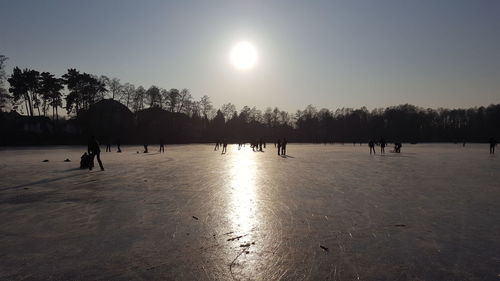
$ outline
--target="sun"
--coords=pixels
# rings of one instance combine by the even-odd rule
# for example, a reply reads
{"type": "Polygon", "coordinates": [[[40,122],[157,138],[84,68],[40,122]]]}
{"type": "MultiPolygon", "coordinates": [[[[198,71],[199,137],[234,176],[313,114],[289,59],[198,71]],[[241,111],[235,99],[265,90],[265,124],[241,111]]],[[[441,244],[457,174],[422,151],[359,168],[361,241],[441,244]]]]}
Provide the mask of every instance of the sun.
{"type": "Polygon", "coordinates": [[[232,49],[230,53],[230,61],[236,69],[243,70],[250,69],[254,67],[257,61],[257,51],[255,47],[251,43],[247,42],[238,42],[232,49]]]}

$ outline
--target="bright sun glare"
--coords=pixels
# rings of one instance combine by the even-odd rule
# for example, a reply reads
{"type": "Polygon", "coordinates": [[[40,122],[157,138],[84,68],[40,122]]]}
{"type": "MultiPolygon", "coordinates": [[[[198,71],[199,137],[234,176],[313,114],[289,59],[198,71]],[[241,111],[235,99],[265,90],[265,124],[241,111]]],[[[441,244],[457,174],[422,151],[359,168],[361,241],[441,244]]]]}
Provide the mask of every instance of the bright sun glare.
{"type": "Polygon", "coordinates": [[[249,69],[253,67],[256,63],[257,59],[257,51],[255,47],[251,43],[247,42],[238,42],[232,49],[230,55],[230,61],[237,69],[242,70],[249,69]]]}

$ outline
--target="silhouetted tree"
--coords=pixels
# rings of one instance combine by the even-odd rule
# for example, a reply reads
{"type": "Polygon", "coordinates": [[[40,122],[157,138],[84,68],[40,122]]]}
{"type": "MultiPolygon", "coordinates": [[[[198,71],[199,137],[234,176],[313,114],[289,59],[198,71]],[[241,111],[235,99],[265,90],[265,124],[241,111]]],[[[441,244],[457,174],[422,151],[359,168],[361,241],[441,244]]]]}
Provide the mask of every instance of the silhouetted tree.
{"type": "Polygon", "coordinates": [[[213,110],[213,106],[211,102],[209,97],[206,95],[205,95],[201,97],[200,102],[200,109],[202,114],[204,118],[208,120],[211,116],[210,115],[213,110]]]}
{"type": "Polygon", "coordinates": [[[120,79],[116,78],[109,79],[108,77],[106,85],[109,95],[110,93],[110,98],[114,100],[115,99],[120,100],[122,92],[123,87],[124,86],[120,84],[120,79]]]}
{"type": "Polygon", "coordinates": [[[131,109],[131,107],[134,95],[136,90],[134,85],[129,83],[125,83],[122,87],[120,97],[121,95],[121,101],[127,108],[131,109]]]}
{"type": "Polygon", "coordinates": [[[167,102],[167,110],[171,112],[175,112],[177,107],[178,107],[180,92],[179,94],[179,90],[175,89],[171,89],[168,91],[167,102]]]}
{"type": "Polygon", "coordinates": [[[160,93],[160,89],[156,86],[151,86],[146,92],[145,94],[150,108],[156,107],[161,108],[162,108],[162,97],[160,93]]]}
{"type": "Polygon", "coordinates": [[[144,109],[145,107],[146,91],[143,86],[140,86],[136,88],[132,101],[132,110],[135,112],[137,112],[144,109]]]}
{"type": "Polygon", "coordinates": [[[230,103],[227,103],[222,105],[220,110],[222,113],[226,121],[226,122],[232,118],[236,112],[236,108],[234,104],[230,103]]]}
{"type": "Polygon", "coordinates": [[[185,113],[190,110],[187,108],[189,107],[191,102],[192,102],[192,97],[188,89],[182,89],[179,94],[178,96],[178,100],[176,112],[181,113],[185,113]]]}
{"type": "Polygon", "coordinates": [[[26,110],[30,116],[34,116],[34,107],[37,107],[39,112],[40,101],[38,96],[40,75],[38,71],[26,69],[22,70],[17,67],[15,67],[12,74],[8,80],[10,85],[9,92],[13,94],[14,101],[24,101],[26,110]]]}
{"type": "Polygon", "coordinates": [[[62,76],[69,91],[69,93],[66,97],[66,109],[68,113],[74,113],[78,114],[80,110],[87,110],[95,103],[103,99],[104,93],[108,90],[106,90],[104,82],[96,77],[86,73],[80,73],[75,69],[68,69],[68,72],[62,76]]]}
{"type": "Polygon", "coordinates": [[[52,112],[53,118],[58,119],[58,108],[62,106],[62,94],[61,92],[64,88],[62,79],[55,78],[54,75],[47,72],[42,72],[41,74],[40,93],[42,97],[43,101],[44,109],[44,115],[46,112],[46,107],[52,107],[52,112]]]}

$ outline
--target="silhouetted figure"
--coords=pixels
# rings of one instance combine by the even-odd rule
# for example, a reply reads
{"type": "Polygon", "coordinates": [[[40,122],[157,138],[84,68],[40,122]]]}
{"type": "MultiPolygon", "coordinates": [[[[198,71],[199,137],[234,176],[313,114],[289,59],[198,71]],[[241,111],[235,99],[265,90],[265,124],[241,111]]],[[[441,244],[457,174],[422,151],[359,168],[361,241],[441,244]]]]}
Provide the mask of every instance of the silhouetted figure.
{"type": "Polygon", "coordinates": [[[120,153],[122,152],[121,147],[121,143],[119,139],[118,139],[116,143],[117,145],[117,152],[120,153]]]}
{"type": "Polygon", "coordinates": [[[373,140],[370,140],[368,143],[370,151],[370,155],[371,155],[373,151],[373,154],[376,154],[375,148],[375,144],[373,140]]]}
{"type": "Polygon", "coordinates": [[[261,138],[259,141],[259,151],[262,152],[263,150],[263,141],[261,138]]]}
{"type": "Polygon", "coordinates": [[[160,145],[159,152],[164,153],[164,140],[162,139],[160,139],[160,145]]]}
{"type": "Polygon", "coordinates": [[[109,140],[106,142],[106,152],[111,152],[111,144],[109,140]]]}
{"type": "Polygon", "coordinates": [[[80,169],[88,169],[90,165],[90,158],[86,151],[81,157],[80,165],[80,169]]]}
{"type": "Polygon", "coordinates": [[[496,139],[492,137],[492,139],[491,137],[489,141],[490,147],[490,154],[494,154],[495,152],[495,148],[497,144],[497,143],[496,139]]]}
{"type": "Polygon", "coordinates": [[[395,142],[394,145],[394,152],[396,153],[400,153],[401,151],[402,144],[399,142],[395,142]]]}
{"type": "Polygon", "coordinates": [[[144,144],[143,147],[144,145],[144,149],[143,153],[148,153],[148,144],[144,144]]]}
{"type": "Polygon", "coordinates": [[[224,141],[223,145],[221,146],[223,147],[222,150],[222,154],[225,154],[227,151],[227,142],[224,141]]]}
{"type": "Polygon", "coordinates": [[[381,150],[381,154],[385,154],[385,148],[387,144],[386,140],[383,138],[381,138],[380,142],[381,150]]]}
{"type": "Polygon", "coordinates": [[[283,139],[283,141],[281,145],[282,151],[281,155],[286,155],[286,151],[287,141],[286,139],[283,139]]]}
{"type": "Polygon", "coordinates": [[[217,151],[219,149],[219,145],[220,141],[218,139],[215,144],[214,151],[217,151]]]}
{"type": "Polygon", "coordinates": [[[278,139],[277,144],[278,151],[278,155],[281,155],[281,145],[282,147],[281,141],[282,140],[278,139]]]}
{"type": "Polygon", "coordinates": [[[92,169],[94,165],[94,157],[97,157],[97,160],[102,171],[104,170],[104,168],[102,162],[100,158],[100,149],[99,144],[95,137],[93,136],[92,136],[89,141],[88,146],[88,153],[90,157],[89,166],[89,170],[93,170],[92,169]]]}

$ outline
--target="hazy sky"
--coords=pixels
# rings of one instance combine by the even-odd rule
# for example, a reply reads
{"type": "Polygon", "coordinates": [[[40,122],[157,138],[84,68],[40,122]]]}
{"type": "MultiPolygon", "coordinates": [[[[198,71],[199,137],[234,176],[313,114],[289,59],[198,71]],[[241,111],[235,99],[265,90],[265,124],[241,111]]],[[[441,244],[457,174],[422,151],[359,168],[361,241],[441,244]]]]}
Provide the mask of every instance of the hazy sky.
{"type": "Polygon", "coordinates": [[[366,106],[370,108],[407,103],[428,107],[466,107],[500,102],[500,1],[462,0],[326,1],[259,0],[193,1],[133,1],[1,0],[0,9],[0,53],[9,56],[8,67],[32,68],[61,75],[70,67],[94,74],[120,78],[122,82],[145,86],[156,85],[163,88],[189,88],[195,98],[208,94],[216,106],[232,101],[239,108],[244,105],[260,107],[275,106],[291,111],[310,105],[329,108],[366,106]],[[229,62],[228,56],[232,46],[243,40],[251,42],[258,50],[258,62],[252,70],[237,71],[229,62]]]}

